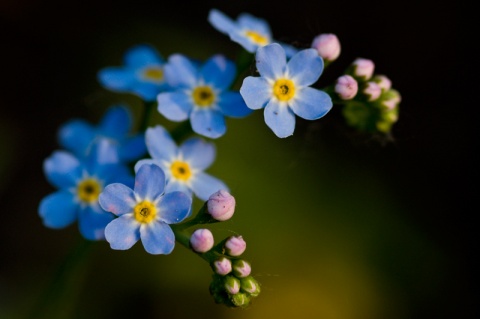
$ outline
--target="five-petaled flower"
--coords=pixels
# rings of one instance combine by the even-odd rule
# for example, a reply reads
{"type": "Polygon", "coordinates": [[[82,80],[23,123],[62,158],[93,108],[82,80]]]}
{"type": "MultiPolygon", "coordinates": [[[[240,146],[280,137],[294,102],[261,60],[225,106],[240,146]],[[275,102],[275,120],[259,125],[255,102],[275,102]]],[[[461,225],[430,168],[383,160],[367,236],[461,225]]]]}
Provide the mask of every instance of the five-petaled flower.
{"type": "Polygon", "coordinates": [[[189,118],[193,131],[201,135],[211,138],[217,138],[226,133],[225,116],[238,118],[243,117],[251,113],[249,109],[238,92],[228,91],[235,78],[236,69],[235,64],[221,55],[216,55],[207,60],[203,65],[199,65],[181,54],[175,54],[169,57],[168,62],[165,66],[165,73],[170,84],[174,91],[160,93],[157,98],[159,112],[168,119],[174,121],[183,121],[189,118]]]}
{"type": "Polygon", "coordinates": [[[261,77],[248,76],[244,80],[240,92],[248,107],[252,109],[258,109],[265,108],[264,113],[265,122],[279,138],[283,138],[293,134],[295,127],[295,115],[308,120],[315,120],[329,112],[333,105],[330,96],[324,92],[311,87],[318,79],[323,71],[323,61],[315,49],[308,49],[300,51],[287,62],[285,51],[279,44],[274,43],[257,49],[256,58],[256,65],[261,77]]]}
{"type": "Polygon", "coordinates": [[[193,137],[186,140],[178,147],[167,130],[163,127],[158,125],[147,129],[146,134],[146,142],[149,153],[153,159],[145,159],[138,161],[135,167],[136,171],[145,164],[155,164],[161,167],[165,173],[167,179],[166,192],[181,191],[191,194],[193,193],[200,199],[206,201],[211,195],[219,190],[228,190],[227,186],[220,180],[204,172],[214,161],[216,153],[215,145],[198,137],[193,137]]]}
{"type": "Polygon", "coordinates": [[[175,247],[175,236],[169,224],[175,224],[182,221],[191,214],[192,199],[189,195],[178,191],[165,193],[165,174],[161,168],[153,164],[145,164],[139,168],[135,177],[135,185],[133,190],[125,185],[118,183],[107,185],[99,197],[100,205],[106,210],[118,216],[105,227],[105,236],[112,249],[123,250],[129,249],[140,239],[146,251],[151,254],[170,254],[175,247]]]}
{"type": "Polygon", "coordinates": [[[121,67],[108,67],[99,71],[98,76],[99,82],[106,88],[113,91],[133,93],[139,96],[144,100],[149,102],[154,101],[158,93],[168,89],[168,85],[165,79],[163,65],[164,67],[164,59],[151,45],[138,45],[129,49],[124,56],[124,62],[125,66],[121,67]]]}

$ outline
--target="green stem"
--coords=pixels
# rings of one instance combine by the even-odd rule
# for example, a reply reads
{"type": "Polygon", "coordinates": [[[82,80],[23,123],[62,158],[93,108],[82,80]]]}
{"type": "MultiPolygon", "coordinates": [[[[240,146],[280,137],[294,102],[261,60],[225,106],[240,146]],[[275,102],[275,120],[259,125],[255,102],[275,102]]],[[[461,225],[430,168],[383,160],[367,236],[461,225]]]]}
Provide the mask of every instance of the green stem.
{"type": "Polygon", "coordinates": [[[140,124],[139,131],[143,131],[143,132],[147,129],[152,112],[156,105],[156,102],[145,102],[144,106],[144,110],[142,118],[140,124]]]}

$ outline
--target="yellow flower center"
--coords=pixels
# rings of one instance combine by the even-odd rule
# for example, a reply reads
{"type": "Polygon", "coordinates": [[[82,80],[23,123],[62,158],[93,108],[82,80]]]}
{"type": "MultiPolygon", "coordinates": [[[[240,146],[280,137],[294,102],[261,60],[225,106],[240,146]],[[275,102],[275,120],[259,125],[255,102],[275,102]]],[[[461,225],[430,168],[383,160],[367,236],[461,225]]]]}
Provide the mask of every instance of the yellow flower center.
{"type": "Polygon", "coordinates": [[[278,100],[283,101],[287,101],[294,97],[295,93],[295,87],[294,83],[290,80],[286,79],[279,79],[274,83],[273,88],[273,93],[278,100]]]}
{"type": "Polygon", "coordinates": [[[143,201],[139,203],[134,207],[134,217],[138,222],[143,223],[149,223],[153,220],[154,220],[157,214],[157,210],[155,206],[151,202],[147,201],[143,201]]]}
{"type": "Polygon", "coordinates": [[[193,91],[192,96],[195,104],[202,107],[206,107],[210,106],[214,103],[215,99],[215,95],[211,87],[207,86],[197,86],[193,91]]]}
{"type": "Polygon", "coordinates": [[[246,32],[245,30],[245,35],[253,42],[259,45],[263,46],[268,44],[269,43],[268,38],[261,34],[257,32],[249,30],[247,30],[246,32]]]}
{"type": "Polygon", "coordinates": [[[146,80],[149,80],[155,82],[160,82],[162,81],[164,76],[162,67],[154,66],[152,67],[147,67],[147,68],[143,70],[143,75],[146,80]]]}
{"type": "Polygon", "coordinates": [[[192,173],[188,163],[181,161],[174,161],[170,167],[172,176],[173,176],[177,179],[181,180],[186,181],[191,177],[192,173]]]}
{"type": "Polygon", "coordinates": [[[87,178],[78,183],[77,188],[77,195],[80,200],[87,203],[92,203],[97,201],[102,188],[100,184],[96,179],[92,178],[87,178]]]}

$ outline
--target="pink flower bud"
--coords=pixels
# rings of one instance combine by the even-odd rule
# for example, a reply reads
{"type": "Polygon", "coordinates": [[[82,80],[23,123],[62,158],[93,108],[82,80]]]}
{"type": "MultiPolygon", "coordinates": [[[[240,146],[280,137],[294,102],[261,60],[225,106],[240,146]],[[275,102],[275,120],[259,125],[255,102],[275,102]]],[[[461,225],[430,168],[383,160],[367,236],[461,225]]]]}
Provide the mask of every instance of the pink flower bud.
{"type": "Polygon", "coordinates": [[[235,260],[233,264],[233,272],[236,277],[241,278],[249,276],[251,272],[251,266],[247,261],[243,260],[235,260]]]}
{"type": "Polygon", "coordinates": [[[359,78],[363,80],[369,80],[372,76],[373,75],[375,66],[372,60],[360,58],[358,58],[352,63],[353,67],[353,73],[354,77],[359,78]]]}
{"type": "Polygon", "coordinates": [[[223,276],[226,275],[232,271],[232,264],[230,260],[224,257],[221,258],[213,262],[213,269],[215,272],[216,273],[223,276]]]}
{"type": "Polygon", "coordinates": [[[351,99],[355,97],[358,91],[358,83],[352,76],[348,75],[343,75],[338,78],[335,85],[335,91],[339,96],[342,100],[347,100],[351,99]]]}
{"type": "Polygon", "coordinates": [[[367,82],[362,92],[364,94],[367,96],[368,101],[372,101],[377,100],[380,96],[382,92],[382,90],[380,86],[376,83],[371,81],[369,82],[367,82]]]}
{"type": "Polygon", "coordinates": [[[335,34],[330,34],[324,33],[326,34],[321,34],[315,37],[312,42],[311,47],[317,50],[318,54],[327,61],[333,61],[337,59],[340,54],[341,50],[340,42],[335,34]]]}
{"type": "Polygon", "coordinates": [[[213,247],[214,241],[213,235],[211,231],[207,229],[197,229],[192,235],[190,239],[190,244],[192,249],[197,252],[199,253],[203,253],[208,251],[213,247]]]}
{"type": "Polygon", "coordinates": [[[385,92],[391,89],[392,84],[390,79],[384,75],[376,75],[371,79],[380,86],[382,90],[382,92],[385,92]]]}
{"type": "Polygon", "coordinates": [[[225,248],[227,252],[230,256],[239,256],[245,251],[246,247],[246,243],[242,236],[230,236],[225,243],[225,248]]]}
{"type": "Polygon", "coordinates": [[[234,277],[235,276],[226,276],[225,281],[224,287],[225,287],[226,292],[232,295],[237,294],[240,290],[240,281],[239,279],[234,277]]]}
{"type": "Polygon", "coordinates": [[[229,219],[233,216],[235,208],[235,198],[229,193],[225,190],[220,190],[215,193],[211,195],[207,203],[207,207],[208,211],[213,218],[219,221],[225,221],[229,219]]]}

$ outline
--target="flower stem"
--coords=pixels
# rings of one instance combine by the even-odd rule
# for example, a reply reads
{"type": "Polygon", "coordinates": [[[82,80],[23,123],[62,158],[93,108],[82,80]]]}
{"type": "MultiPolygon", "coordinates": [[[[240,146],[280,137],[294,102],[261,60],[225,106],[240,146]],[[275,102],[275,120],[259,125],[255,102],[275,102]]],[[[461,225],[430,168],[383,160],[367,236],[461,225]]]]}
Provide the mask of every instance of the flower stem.
{"type": "Polygon", "coordinates": [[[144,107],[143,117],[142,117],[139,129],[139,131],[144,132],[147,128],[149,124],[149,121],[151,117],[152,112],[156,104],[156,102],[152,101],[154,102],[145,102],[144,107]]]}

